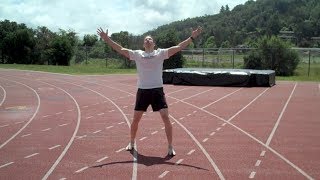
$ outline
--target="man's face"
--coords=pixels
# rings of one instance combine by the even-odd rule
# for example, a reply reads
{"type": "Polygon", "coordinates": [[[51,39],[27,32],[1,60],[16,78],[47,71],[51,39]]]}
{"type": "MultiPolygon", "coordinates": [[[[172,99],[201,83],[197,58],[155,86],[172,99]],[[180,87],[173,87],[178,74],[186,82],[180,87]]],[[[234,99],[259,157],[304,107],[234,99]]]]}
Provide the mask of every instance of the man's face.
{"type": "Polygon", "coordinates": [[[144,47],[147,48],[154,48],[155,45],[153,41],[153,38],[149,36],[146,36],[144,40],[144,47]]]}

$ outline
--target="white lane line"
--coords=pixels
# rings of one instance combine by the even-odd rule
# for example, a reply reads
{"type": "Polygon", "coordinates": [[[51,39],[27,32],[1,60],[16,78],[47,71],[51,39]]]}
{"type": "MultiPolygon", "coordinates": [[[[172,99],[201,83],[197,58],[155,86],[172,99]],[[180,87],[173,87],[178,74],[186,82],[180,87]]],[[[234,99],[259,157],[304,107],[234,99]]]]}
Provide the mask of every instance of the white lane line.
{"type": "Polygon", "coordinates": [[[104,113],[99,113],[101,114],[96,114],[99,116],[104,115],[104,113]]]}
{"type": "Polygon", "coordinates": [[[218,131],[221,129],[221,128],[220,127],[215,130],[218,131]]]}
{"type": "Polygon", "coordinates": [[[186,133],[187,131],[187,133],[193,140],[201,150],[211,164],[215,171],[218,175],[221,180],[225,180],[225,179],[222,173],[211,157],[206,150],[201,144],[187,128],[177,120],[171,115],[169,115],[173,120],[183,128],[186,133]]]}
{"type": "Polygon", "coordinates": [[[118,125],[120,125],[124,123],[125,122],[119,122],[118,125]]]}
{"type": "Polygon", "coordinates": [[[164,171],[160,176],[159,174],[158,178],[162,178],[166,176],[170,171],[164,171]]]}
{"type": "Polygon", "coordinates": [[[111,111],[107,111],[110,112],[114,112],[116,110],[109,110],[111,111]]]}
{"type": "Polygon", "coordinates": [[[64,113],[62,112],[57,112],[59,113],[54,113],[57,115],[64,113]]]}
{"type": "Polygon", "coordinates": [[[31,133],[23,135],[20,137],[26,137],[31,135],[31,133]]]}
{"type": "Polygon", "coordinates": [[[60,180],[66,180],[68,178],[63,178],[65,177],[58,179],[60,180]]]}
{"type": "Polygon", "coordinates": [[[288,99],[287,100],[287,101],[282,110],[274,127],[272,130],[272,132],[270,134],[266,143],[266,144],[268,147],[270,143],[279,124],[286,109],[288,104],[289,104],[289,100],[290,101],[295,90],[297,85],[297,83],[295,83],[295,85],[288,99]]]}
{"type": "MultiPolygon", "coordinates": [[[[39,110],[40,104],[40,98],[38,93],[32,88],[22,83],[15,81],[11,80],[7,80],[9,81],[16,82],[14,83],[20,84],[28,88],[34,92],[37,98],[37,107],[33,115],[32,116],[22,128],[13,135],[10,138],[0,145],[0,149],[1,149],[13,139],[23,131],[34,119],[39,110]]],[[[0,78],[5,79],[1,77],[0,77],[0,78]]]]}
{"type": "Polygon", "coordinates": [[[163,129],[165,129],[165,127],[160,128],[163,129]]]}
{"type": "Polygon", "coordinates": [[[195,152],[195,149],[190,150],[187,154],[188,155],[190,155],[195,152]]]}
{"type": "Polygon", "coordinates": [[[79,173],[89,168],[90,167],[86,166],[76,171],[75,172],[75,173],[79,173]]]}
{"type": "Polygon", "coordinates": [[[69,112],[74,110],[72,109],[68,110],[69,112]]]}
{"type": "Polygon", "coordinates": [[[16,124],[20,124],[26,121],[21,121],[19,122],[14,123],[16,124]]]}
{"type": "Polygon", "coordinates": [[[191,114],[187,114],[187,118],[189,116],[191,116],[191,114]]]}
{"type": "Polygon", "coordinates": [[[43,117],[44,118],[52,116],[50,115],[45,115],[41,117],[43,117]]]}
{"type": "Polygon", "coordinates": [[[143,138],[139,139],[141,141],[147,138],[148,137],[141,137],[143,138]]]}
{"type": "Polygon", "coordinates": [[[94,132],[92,133],[95,134],[101,132],[103,130],[98,130],[94,132]]]}
{"type": "Polygon", "coordinates": [[[209,138],[206,138],[202,140],[202,142],[206,142],[209,138]]]}
{"type": "Polygon", "coordinates": [[[47,129],[40,130],[42,131],[45,132],[43,131],[47,131],[51,130],[51,128],[47,128],[47,129]]]}
{"type": "Polygon", "coordinates": [[[61,124],[59,125],[60,127],[68,125],[68,123],[64,124],[61,124]]]}
{"type": "Polygon", "coordinates": [[[0,165],[0,169],[10,165],[14,163],[15,162],[8,162],[10,163],[5,163],[7,164],[0,165]]]}
{"type": "Polygon", "coordinates": [[[216,88],[212,88],[205,91],[201,91],[203,92],[198,93],[186,98],[182,99],[182,101],[186,100],[199,95],[210,91],[216,88]]]}
{"type": "MultiPolygon", "coordinates": [[[[76,86],[81,87],[97,94],[106,99],[116,107],[123,116],[125,120],[126,121],[129,128],[130,128],[130,124],[131,124],[129,120],[120,107],[113,101],[109,98],[98,92],[84,86],[83,86],[68,82],[70,84],[72,84],[76,86]]],[[[136,180],[137,178],[137,164],[138,156],[137,152],[138,151],[134,151],[133,156],[133,167],[132,176],[132,180],[136,180]]],[[[130,94],[130,95],[134,96],[134,94],[124,91],[120,89],[116,89],[116,88],[104,85],[98,84],[99,83],[94,83],[92,84],[96,84],[100,86],[106,87],[130,94]]],[[[43,180],[48,178],[49,175],[43,178],[43,180]]],[[[91,83],[93,82],[87,81],[83,81],[86,82],[91,83]]],[[[137,148],[135,144],[135,149],[137,150],[137,148]]],[[[113,112],[114,110],[110,111],[113,112]]],[[[66,82],[64,81],[63,81],[61,82],[66,82]]]]}
{"type": "Polygon", "coordinates": [[[226,121],[231,122],[231,120],[237,116],[248,107],[254,102],[268,90],[271,88],[267,88],[257,96],[250,102],[235,114],[230,118],[226,121]]]}
{"type": "Polygon", "coordinates": [[[101,103],[96,103],[91,106],[99,105],[101,103]]]}
{"type": "Polygon", "coordinates": [[[186,117],[182,117],[180,118],[178,119],[181,120],[182,120],[186,117]]]}
{"type": "Polygon", "coordinates": [[[114,152],[118,153],[126,149],[124,148],[122,148],[116,151],[114,152]]]}
{"type": "Polygon", "coordinates": [[[82,106],[82,108],[88,108],[87,104],[86,106],[82,106]]]}
{"type": "Polygon", "coordinates": [[[190,89],[192,87],[186,87],[188,88],[184,88],[171,92],[170,92],[165,95],[169,95],[177,92],[183,91],[187,89],[190,89]]]}
{"type": "Polygon", "coordinates": [[[261,164],[261,160],[257,160],[255,164],[256,168],[257,167],[261,164]]]}
{"type": "Polygon", "coordinates": [[[61,146],[62,145],[58,145],[48,148],[50,150],[56,149],[57,148],[61,146]]]}
{"type": "Polygon", "coordinates": [[[26,159],[30,158],[39,154],[40,153],[36,153],[23,157],[26,159]]]}
{"type": "Polygon", "coordinates": [[[262,151],[260,155],[260,157],[264,157],[266,152],[267,151],[262,151]]]}
{"type": "Polygon", "coordinates": [[[155,131],[151,133],[153,135],[159,132],[157,131],[155,131]]]}
{"type": "Polygon", "coordinates": [[[129,106],[123,106],[123,108],[127,108],[129,106]]]}
{"type": "Polygon", "coordinates": [[[215,132],[213,132],[209,134],[211,135],[209,136],[213,136],[215,133],[215,132]]]}
{"type": "Polygon", "coordinates": [[[214,104],[227,97],[233,94],[242,89],[244,88],[241,88],[237,89],[237,90],[226,95],[211,103],[205,106],[201,107],[201,109],[203,109],[207,107],[212,105],[213,104],[214,104]]]}
{"type": "Polygon", "coordinates": [[[0,126],[0,128],[9,126],[9,124],[4,125],[0,126]]]}
{"type": "Polygon", "coordinates": [[[67,152],[74,141],[79,129],[81,117],[81,112],[80,107],[78,103],[72,95],[63,89],[51,84],[41,81],[43,83],[47,84],[56,88],[59,89],[65,93],[72,99],[76,106],[77,110],[77,123],[73,133],[72,136],[62,152],[55,162],[47,172],[42,179],[42,180],[46,180],[54,170],[56,167],[60,162],[67,152]]]}
{"type": "Polygon", "coordinates": [[[227,123],[223,123],[222,126],[225,126],[226,124],[227,123]]]}
{"type": "Polygon", "coordinates": [[[170,123],[173,124],[175,124],[175,122],[170,123]]]}
{"type": "Polygon", "coordinates": [[[104,157],[96,161],[97,162],[99,163],[103,161],[109,157],[107,156],[104,157]]]}
{"type": "Polygon", "coordinates": [[[77,139],[81,139],[87,137],[87,135],[82,135],[84,136],[79,136],[75,138],[77,139]]]}
{"type": "Polygon", "coordinates": [[[175,165],[179,165],[184,159],[179,159],[175,164],[175,165]]]}
{"type": "Polygon", "coordinates": [[[1,107],[6,98],[6,91],[0,84],[0,87],[4,93],[3,96],[3,97],[0,103],[0,105],[1,107]]]}
{"type": "Polygon", "coordinates": [[[92,116],[88,116],[90,117],[86,117],[86,119],[89,119],[94,117],[92,116]]]}
{"type": "Polygon", "coordinates": [[[198,111],[193,111],[193,113],[196,113],[198,111]]]}
{"type": "MultiPolygon", "coordinates": [[[[208,111],[197,106],[187,102],[182,102],[184,103],[202,111],[205,112],[210,115],[217,118],[222,121],[226,123],[239,131],[253,140],[261,145],[266,148],[277,156],[284,161],[289,165],[295,169],[304,176],[308,179],[314,179],[304,171],[296,165],[286,158],[281,154],[269,146],[268,146],[264,143],[249,133],[245,131],[239,127],[229,121],[231,121],[231,118],[228,120],[225,119],[208,111]]],[[[270,88],[268,88],[259,95],[257,96],[261,96],[264,93],[270,88]]],[[[257,97],[248,104],[247,106],[257,99],[259,97],[257,97]]],[[[178,100],[176,99],[178,98],[171,97],[170,98],[178,100]]],[[[239,114],[239,113],[240,112],[236,113],[239,114]]],[[[240,111],[242,111],[241,109],[240,111]]],[[[235,117],[234,115],[233,117],[235,117]]]]}
{"type": "Polygon", "coordinates": [[[249,178],[252,179],[253,179],[256,173],[257,172],[252,171],[250,174],[249,178]]]}
{"type": "Polygon", "coordinates": [[[114,126],[110,126],[106,127],[106,129],[109,129],[113,127],[114,126]]]}

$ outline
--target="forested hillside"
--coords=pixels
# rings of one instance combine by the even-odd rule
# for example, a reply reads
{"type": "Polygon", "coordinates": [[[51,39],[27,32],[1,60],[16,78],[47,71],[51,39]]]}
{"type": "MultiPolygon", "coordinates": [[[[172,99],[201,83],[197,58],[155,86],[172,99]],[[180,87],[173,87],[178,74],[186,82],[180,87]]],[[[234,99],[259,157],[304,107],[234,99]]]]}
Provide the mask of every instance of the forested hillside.
{"type": "Polygon", "coordinates": [[[285,37],[292,40],[298,47],[320,47],[320,43],[315,40],[320,36],[320,0],[314,0],[249,0],[243,5],[239,5],[231,10],[229,9],[228,5],[221,7],[220,13],[215,15],[207,15],[202,17],[190,18],[161,26],[154,30],[144,33],[147,34],[156,35],[170,29],[176,29],[179,39],[183,39],[189,36],[190,32],[189,28],[192,27],[200,26],[204,27],[204,32],[197,42],[197,44],[203,47],[234,47],[240,44],[248,44],[255,39],[264,35],[277,35],[285,37]]]}

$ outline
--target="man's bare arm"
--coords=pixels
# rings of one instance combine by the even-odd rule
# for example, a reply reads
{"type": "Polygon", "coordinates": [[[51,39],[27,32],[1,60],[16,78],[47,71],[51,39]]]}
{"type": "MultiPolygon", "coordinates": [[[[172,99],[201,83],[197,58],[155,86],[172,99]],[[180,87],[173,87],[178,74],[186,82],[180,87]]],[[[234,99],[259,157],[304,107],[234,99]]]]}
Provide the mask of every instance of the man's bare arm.
{"type": "Polygon", "coordinates": [[[105,33],[101,27],[97,30],[97,34],[110,46],[116,51],[120,54],[126,57],[127,58],[129,58],[129,49],[125,48],[124,48],[120,45],[112,40],[108,35],[108,31],[107,29],[105,33]]]}
{"type": "Polygon", "coordinates": [[[175,46],[168,48],[168,55],[169,57],[175,54],[185,48],[202,32],[202,28],[200,26],[195,30],[193,30],[191,36],[185,40],[181,42],[176,46],[175,46]]]}

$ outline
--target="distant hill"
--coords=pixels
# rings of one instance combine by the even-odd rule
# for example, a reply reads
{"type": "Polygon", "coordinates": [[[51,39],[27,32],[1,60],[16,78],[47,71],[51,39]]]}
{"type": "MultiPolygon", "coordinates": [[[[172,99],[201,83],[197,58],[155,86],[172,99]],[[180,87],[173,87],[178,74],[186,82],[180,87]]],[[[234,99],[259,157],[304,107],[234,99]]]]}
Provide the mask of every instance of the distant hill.
{"type": "Polygon", "coordinates": [[[319,38],[314,38],[320,36],[320,0],[249,0],[243,5],[239,5],[230,10],[227,5],[221,7],[220,13],[215,15],[208,15],[200,17],[186,19],[161,26],[143,34],[150,34],[155,36],[166,31],[174,29],[180,40],[187,38],[190,34],[190,27],[202,26],[205,29],[203,33],[196,42],[197,45],[203,47],[209,46],[220,47],[224,45],[226,46],[235,47],[242,44],[250,44],[250,42],[263,35],[276,35],[290,40],[298,46],[303,47],[320,47],[320,43],[319,38]],[[210,38],[214,40],[214,44],[206,42],[210,38]]]}

